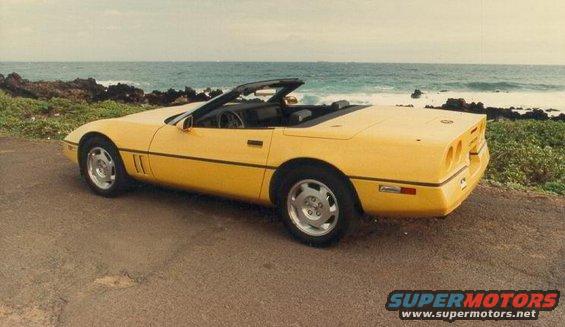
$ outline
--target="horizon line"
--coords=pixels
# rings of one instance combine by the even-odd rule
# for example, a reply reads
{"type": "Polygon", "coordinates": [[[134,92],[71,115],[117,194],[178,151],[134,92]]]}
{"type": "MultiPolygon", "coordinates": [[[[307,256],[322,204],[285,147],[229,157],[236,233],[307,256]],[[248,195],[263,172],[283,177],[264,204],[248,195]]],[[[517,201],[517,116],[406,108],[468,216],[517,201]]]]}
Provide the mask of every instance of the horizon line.
{"type": "Polygon", "coordinates": [[[332,61],[328,60],[308,61],[275,61],[259,60],[255,61],[251,60],[172,60],[32,60],[28,61],[10,60],[0,60],[0,63],[314,63],[312,64],[327,63],[356,64],[387,64],[440,65],[470,65],[493,66],[565,66],[565,63],[561,64],[538,63],[534,64],[516,63],[473,63],[451,62],[403,62],[381,61],[332,61]]]}

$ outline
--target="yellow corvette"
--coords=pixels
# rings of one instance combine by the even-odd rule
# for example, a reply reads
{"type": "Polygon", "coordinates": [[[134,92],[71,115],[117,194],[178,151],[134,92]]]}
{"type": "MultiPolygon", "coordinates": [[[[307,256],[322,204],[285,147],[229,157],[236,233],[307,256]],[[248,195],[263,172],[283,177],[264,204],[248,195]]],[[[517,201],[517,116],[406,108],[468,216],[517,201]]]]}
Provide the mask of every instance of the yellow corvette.
{"type": "Polygon", "coordinates": [[[207,102],[151,110],[119,118],[95,121],[84,125],[70,133],[64,140],[63,149],[66,156],[77,163],[90,188],[102,196],[114,196],[124,190],[131,179],[276,206],[282,219],[292,235],[309,244],[322,245],[338,240],[358,215],[425,217],[445,216],[458,207],[476,186],[488,165],[489,154],[485,139],[486,116],[440,110],[421,110],[410,108],[351,105],[346,101],[335,102],[330,105],[293,105],[288,103],[288,95],[304,83],[296,78],[244,84],[207,102]],[[237,101],[240,97],[267,90],[275,90],[267,102],[237,101]]]}

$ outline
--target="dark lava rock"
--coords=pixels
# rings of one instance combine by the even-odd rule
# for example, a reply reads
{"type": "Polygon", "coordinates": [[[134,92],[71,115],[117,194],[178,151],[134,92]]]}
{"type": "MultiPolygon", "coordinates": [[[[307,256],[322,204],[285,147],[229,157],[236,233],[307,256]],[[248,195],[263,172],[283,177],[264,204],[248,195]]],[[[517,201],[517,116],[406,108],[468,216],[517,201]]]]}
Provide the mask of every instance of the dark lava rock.
{"type": "Polygon", "coordinates": [[[155,90],[145,96],[145,97],[150,104],[155,105],[167,106],[172,104],[176,100],[186,95],[186,93],[182,91],[177,91],[171,88],[165,92],[155,90]]]}
{"type": "MultiPolygon", "coordinates": [[[[464,99],[460,98],[458,99],[450,98],[439,108],[464,112],[468,112],[482,114],[486,114],[488,119],[500,120],[507,119],[513,120],[522,119],[547,120],[550,119],[560,121],[565,118],[565,114],[560,114],[559,116],[551,117],[543,110],[537,108],[531,109],[526,109],[527,112],[523,114],[518,113],[510,108],[505,108],[489,107],[485,108],[483,103],[479,102],[467,103],[464,99]]],[[[516,110],[522,110],[522,108],[516,108],[516,110]]],[[[426,108],[430,108],[433,106],[426,106],[426,108]]]]}
{"type": "Polygon", "coordinates": [[[196,95],[192,100],[192,102],[207,101],[211,98],[204,92],[202,92],[197,94],[196,95]]]}
{"type": "Polygon", "coordinates": [[[527,112],[522,115],[520,115],[518,119],[526,119],[543,120],[547,120],[549,117],[549,115],[541,109],[537,109],[537,108],[529,112],[527,112]]]}
{"type": "Polygon", "coordinates": [[[38,96],[29,90],[29,88],[25,86],[30,82],[23,79],[19,74],[15,73],[11,73],[4,78],[3,82],[0,86],[0,88],[6,91],[13,96],[17,96],[33,98],[38,98],[38,96]]]}
{"type": "Polygon", "coordinates": [[[471,102],[468,108],[470,112],[476,113],[480,113],[484,111],[484,105],[482,102],[474,103],[476,102],[471,102]]]}
{"type": "Polygon", "coordinates": [[[192,99],[196,98],[197,92],[193,89],[190,87],[185,87],[185,95],[186,95],[188,99],[192,99]]]}
{"type": "Polygon", "coordinates": [[[214,90],[207,88],[202,92],[198,93],[193,89],[189,87],[185,87],[184,91],[180,90],[169,89],[165,92],[163,92],[156,90],[146,95],[145,97],[148,103],[153,105],[168,106],[184,104],[194,102],[208,101],[210,99],[224,93],[220,89],[214,90]]]}
{"type": "Polygon", "coordinates": [[[79,100],[92,101],[104,94],[106,88],[98,83],[92,78],[84,79],[76,79],[72,81],[40,81],[32,82],[23,78],[16,73],[12,73],[7,76],[0,78],[0,88],[13,96],[25,97],[38,99],[65,98],[73,100],[79,100]]]}
{"type": "Polygon", "coordinates": [[[110,85],[107,90],[98,100],[111,100],[123,102],[128,103],[145,103],[145,95],[143,90],[127,84],[118,83],[117,85],[110,85]]]}
{"type": "Polygon", "coordinates": [[[223,94],[223,91],[221,89],[217,89],[215,90],[211,90],[209,93],[210,98],[214,98],[215,97],[223,94]]]}
{"type": "Polygon", "coordinates": [[[423,93],[424,92],[422,92],[418,89],[417,89],[411,94],[411,98],[417,99],[415,98],[420,98],[423,93]]]}
{"type": "Polygon", "coordinates": [[[183,105],[189,103],[189,102],[186,96],[181,96],[177,98],[177,99],[170,103],[171,106],[183,105]]]}
{"type": "Polygon", "coordinates": [[[170,89],[165,92],[154,91],[146,95],[142,89],[130,85],[124,84],[111,85],[107,88],[97,83],[93,78],[83,79],[76,79],[72,81],[38,81],[34,82],[24,79],[18,73],[11,73],[5,77],[0,74],[0,89],[13,96],[39,99],[64,98],[76,101],[98,101],[111,100],[129,103],[134,103],[138,104],[147,102],[153,105],[167,106],[200,101],[206,101],[224,93],[219,89],[213,90],[209,88],[199,93],[187,86],[184,90],[178,90],[170,89]]]}
{"type": "Polygon", "coordinates": [[[447,99],[446,103],[441,106],[441,108],[445,109],[462,110],[468,108],[468,105],[464,99],[462,98],[454,99],[456,98],[450,98],[448,99],[447,99]]]}

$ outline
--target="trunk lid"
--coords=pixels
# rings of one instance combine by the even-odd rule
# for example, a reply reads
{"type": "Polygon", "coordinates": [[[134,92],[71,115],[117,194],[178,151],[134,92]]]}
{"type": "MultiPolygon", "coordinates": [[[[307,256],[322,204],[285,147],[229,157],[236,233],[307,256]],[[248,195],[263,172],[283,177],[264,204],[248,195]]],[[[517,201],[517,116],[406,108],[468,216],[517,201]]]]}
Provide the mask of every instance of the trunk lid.
{"type": "Polygon", "coordinates": [[[284,134],[290,136],[310,137],[336,139],[350,139],[361,132],[377,135],[385,138],[390,137],[406,137],[425,138],[429,140],[439,140],[452,139],[458,137],[482,119],[482,115],[471,114],[444,110],[378,106],[372,106],[349,113],[306,128],[285,128],[284,134]]]}

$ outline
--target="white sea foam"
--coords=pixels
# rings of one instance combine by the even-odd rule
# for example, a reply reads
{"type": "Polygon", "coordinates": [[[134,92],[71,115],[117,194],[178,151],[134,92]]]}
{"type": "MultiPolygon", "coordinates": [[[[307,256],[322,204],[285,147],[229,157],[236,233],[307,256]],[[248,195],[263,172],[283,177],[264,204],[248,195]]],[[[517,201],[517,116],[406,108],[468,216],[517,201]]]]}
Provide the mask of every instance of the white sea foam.
{"type": "Polygon", "coordinates": [[[102,81],[97,81],[97,83],[107,87],[111,85],[121,84],[125,84],[139,87],[143,85],[142,83],[132,81],[128,80],[100,80],[102,81]]]}
{"type": "Polygon", "coordinates": [[[440,106],[445,103],[448,98],[464,98],[468,103],[473,102],[482,102],[485,106],[509,108],[509,107],[524,108],[556,109],[561,112],[565,112],[565,92],[458,92],[450,91],[442,92],[424,93],[419,99],[412,99],[409,93],[338,93],[315,95],[308,93],[295,93],[300,102],[308,104],[328,104],[335,101],[342,100],[347,100],[352,103],[361,104],[386,105],[412,105],[415,107],[423,107],[427,105],[440,106]]]}

